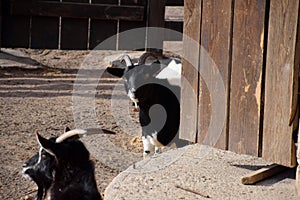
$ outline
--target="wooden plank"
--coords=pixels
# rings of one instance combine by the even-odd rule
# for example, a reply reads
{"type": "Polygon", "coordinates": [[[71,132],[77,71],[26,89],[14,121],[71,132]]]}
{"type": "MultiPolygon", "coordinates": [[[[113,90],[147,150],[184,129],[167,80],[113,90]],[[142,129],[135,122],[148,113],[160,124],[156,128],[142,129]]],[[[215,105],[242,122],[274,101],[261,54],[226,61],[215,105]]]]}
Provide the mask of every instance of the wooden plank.
{"type": "MultiPolygon", "coordinates": [[[[134,34],[134,35],[125,34],[121,34],[119,37],[118,49],[121,50],[144,50],[145,48],[145,44],[146,32],[145,30],[141,30],[138,34],[139,35],[134,34]]],[[[146,18],[143,19],[145,20],[138,22],[130,21],[126,21],[120,20],[119,23],[119,33],[121,33],[128,30],[137,28],[146,27],[146,18]]],[[[146,1],[142,0],[121,0],[121,5],[128,5],[132,6],[133,5],[142,6],[146,7],[146,1]]],[[[144,15],[146,14],[146,10],[145,8],[144,15]]]]}
{"type": "Polygon", "coordinates": [[[17,15],[43,16],[56,17],[81,18],[87,19],[88,18],[100,19],[111,20],[118,20],[118,19],[134,21],[142,21],[144,18],[144,6],[120,6],[111,4],[107,5],[97,4],[91,4],[77,3],[82,2],[88,3],[88,1],[77,1],[65,0],[61,3],[44,1],[42,2],[27,2],[17,1],[12,4],[12,14],[17,15]],[[68,3],[70,2],[76,2],[74,3],[68,3]]]}
{"type": "MultiPolygon", "coordinates": [[[[298,195],[300,198],[300,129],[298,126],[298,135],[297,139],[298,137],[297,146],[297,161],[298,165],[296,171],[296,180],[295,184],[298,195]]],[[[300,119],[299,122],[298,124],[300,124],[300,119]]]]}
{"type": "Polygon", "coordinates": [[[58,49],[59,22],[59,18],[45,17],[32,17],[31,39],[31,48],[44,49],[58,49]]]}
{"type": "MultiPolygon", "coordinates": [[[[144,50],[145,48],[146,28],[138,30],[137,33],[138,34],[121,34],[119,35],[119,39],[118,50],[144,50]]],[[[119,26],[119,31],[120,33],[133,29],[145,27],[145,22],[130,22],[120,21],[119,26]]]]}
{"type": "Polygon", "coordinates": [[[263,70],[264,34],[265,9],[266,1],[264,0],[258,0],[256,1],[235,1],[234,13],[232,63],[231,84],[230,98],[229,141],[229,150],[239,153],[258,156],[259,152],[259,144],[260,122],[262,75],[263,70]]]}
{"type": "Polygon", "coordinates": [[[199,63],[200,41],[201,19],[201,1],[185,0],[184,5],[184,25],[183,48],[182,75],[181,84],[181,110],[180,129],[179,133],[181,138],[192,142],[196,142],[197,130],[197,107],[198,85],[199,75],[198,71],[199,63]],[[192,98],[194,93],[196,98],[192,98]]]}
{"type": "MultiPolygon", "coordinates": [[[[296,164],[295,151],[295,147],[292,135],[296,125],[294,121],[290,126],[289,123],[292,113],[293,104],[298,102],[293,102],[294,95],[298,95],[298,79],[299,61],[297,61],[297,57],[299,57],[299,43],[296,50],[297,32],[297,23],[299,12],[299,0],[294,0],[288,1],[272,0],[270,6],[269,28],[268,41],[268,47],[266,65],[265,97],[263,129],[263,146],[262,157],[266,160],[289,167],[294,167],[296,164]]],[[[298,44],[299,42],[299,32],[298,33],[298,44]]]]}
{"type": "Polygon", "coordinates": [[[166,0],[166,5],[169,6],[183,6],[184,4],[184,0],[166,0]]]}
{"type": "MultiPolygon", "coordinates": [[[[95,49],[93,48],[97,47],[97,49],[101,49],[105,48],[105,50],[116,50],[116,47],[117,37],[111,42],[108,44],[104,46],[99,45],[98,47],[96,46],[108,38],[113,36],[117,34],[117,28],[118,24],[117,20],[111,20],[111,21],[95,19],[91,19],[90,22],[90,39],[89,44],[90,42],[89,48],[91,49],[95,49]]],[[[92,4],[98,3],[105,4],[116,4],[117,6],[118,0],[105,0],[107,1],[99,0],[92,0],[92,4]]]]}
{"type": "Polygon", "coordinates": [[[114,38],[110,44],[108,44],[102,47],[101,45],[97,47],[99,44],[109,38],[117,34],[117,21],[94,20],[91,20],[90,25],[90,49],[94,49],[96,47],[98,48],[96,49],[111,50],[116,50],[116,47],[117,37],[114,38]]]}
{"type": "MultiPolygon", "coordinates": [[[[88,37],[88,19],[80,19],[68,18],[62,17],[61,22],[61,40],[60,45],[61,43],[61,49],[87,49],[88,37]]],[[[62,0],[65,2],[83,2],[88,3],[88,0],[62,0]]]]}
{"type": "Polygon", "coordinates": [[[29,47],[30,19],[29,17],[19,16],[4,15],[3,17],[2,26],[2,43],[1,47],[8,47],[13,48],[18,47],[27,48],[29,47]]]}
{"type": "Polygon", "coordinates": [[[242,178],[242,184],[247,185],[251,185],[263,180],[280,173],[289,168],[278,165],[274,164],[267,167],[262,168],[256,171],[252,172],[249,174],[243,177],[242,178]]]}
{"type": "Polygon", "coordinates": [[[141,6],[145,6],[147,5],[147,1],[149,0],[121,0],[121,5],[132,5],[141,6]]]}
{"type": "Polygon", "coordinates": [[[207,54],[201,54],[200,69],[201,78],[199,82],[199,88],[200,92],[199,97],[198,136],[198,142],[203,141],[207,133],[209,126],[213,124],[211,120],[220,121],[217,117],[221,116],[221,112],[226,112],[224,122],[222,133],[216,133],[216,138],[219,134],[219,140],[213,141],[213,143],[217,142],[216,147],[223,149],[227,149],[227,122],[228,114],[226,108],[229,95],[230,71],[230,66],[232,27],[232,19],[233,15],[232,10],[232,0],[216,1],[204,0],[203,3],[202,21],[201,44],[207,53],[207,54]],[[212,113],[212,101],[215,96],[219,99],[224,99],[225,110],[224,111],[213,109],[216,111],[212,113]],[[226,96],[220,96],[221,92],[218,83],[219,80],[215,80],[220,77],[224,80],[222,82],[224,85],[226,96]],[[210,59],[215,62],[215,66],[218,70],[214,70],[211,62],[206,59],[210,59]],[[208,69],[209,73],[204,77],[203,69],[208,69]],[[202,57],[208,54],[211,58],[202,57]],[[217,76],[219,72],[219,76],[217,76]]]}
{"type": "Polygon", "coordinates": [[[0,0],[0,49],[2,46],[2,14],[3,16],[2,7],[2,0],[0,0]]]}
{"type": "MultiPolygon", "coordinates": [[[[166,0],[152,1],[154,0],[148,2],[147,25],[149,27],[153,27],[164,28],[165,26],[165,8],[166,0]]],[[[152,52],[159,54],[162,54],[163,48],[164,34],[162,34],[162,31],[152,31],[151,29],[147,29],[147,51],[152,52]]]]}
{"type": "MultiPolygon", "coordinates": [[[[31,48],[44,49],[58,49],[59,29],[59,18],[57,17],[32,17],[31,26],[31,48]]],[[[54,1],[59,1],[57,0],[51,0],[54,1]]]]}

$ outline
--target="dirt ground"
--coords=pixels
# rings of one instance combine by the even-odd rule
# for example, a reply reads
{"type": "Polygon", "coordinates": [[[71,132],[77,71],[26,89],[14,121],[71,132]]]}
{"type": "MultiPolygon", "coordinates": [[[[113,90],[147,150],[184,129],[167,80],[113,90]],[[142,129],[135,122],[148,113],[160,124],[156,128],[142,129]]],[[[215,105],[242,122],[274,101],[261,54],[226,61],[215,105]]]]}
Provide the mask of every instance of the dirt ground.
{"type": "MultiPolygon", "coordinates": [[[[39,147],[34,135],[34,131],[38,130],[43,136],[48,137],[62,134],[65,127],[76,128],[72,97],[73,95],[73,87],[78,71],[82,64],[91,52],[87,51],[36,50],[22,49],[1,49],[0,58],[0,110],[1,114],[0,127],[1,140],[0,141],[0,199],[24,199],[35,195],[36,185],[31,181],[24,178],[21,172],[23,163],[30,157],[37,152],[39,147]]],[[[122,150],[132,153],[132,162],[141,159],[141,143],[132,135],[127,134],[119,125],[116,121],[111,112],[111,96],[114,86],[120,80],[104,73],[97,86],[95,102],[98,125],[104,128],[115,131],[117,135],[106,136],[113,144],[122,150]]],[[[96,159],[97,155],[91,152],[92,159],[95,161],[95,171],[98,188],[101,194],[111,181],[125,166],[118,168],[96,159]]],[[[99,51],[97,54],[97,65],[101,68],[105,68],[108,63],[107,57],[120,54],[125,52],[107,51],[99,51]]],[[[129,102],[123,91],[116,90],[124,100],[129,102]]],[[[133,120],[137,121],[137,114],[130,112],[133,120]]]]}

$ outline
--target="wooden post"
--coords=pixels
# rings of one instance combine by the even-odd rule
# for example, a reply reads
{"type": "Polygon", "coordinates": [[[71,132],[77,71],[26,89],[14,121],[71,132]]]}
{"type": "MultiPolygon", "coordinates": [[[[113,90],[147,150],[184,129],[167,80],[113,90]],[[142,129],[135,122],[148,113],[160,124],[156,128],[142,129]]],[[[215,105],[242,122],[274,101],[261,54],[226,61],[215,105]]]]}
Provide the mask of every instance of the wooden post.
{"type": "Polygon", "coordinates": [[[278,0],[272,0],[270,6],[268,45],[266,65],[265,96],[263,132],[263,146],[262,157],[266,160],[282,165],[290,167],[294,167],[296,165],[295,148],[293,137],[293,133],[298,122],[295,119],[290,126],[290,120],[295,108],[295,95],[298,95],[298,81],[299,59],[299,54],[300,50],[299,45],[299,26],[298,29],[298,39],[296,38],[297,34],[297,28],[299,9],[299,1],[297,0],[284,1],[278,0]]]}
{"type": "Polygon", "coordinates": [[[184,25],[183,48],[182,75],[181,90],[181,108],[180,131],[180,138],[183,139],[188,140],[192,142],[196,142],[197,130],[198,101],[197,100],[198,91],[199,69],[200,38],[201,20],[201,0],[184,0],[184,25]],[[196,98],[192,98],[194,92],[196,98]],[[188,89],[191,87],[192,91],[188,89]]]}
{"type": "MultiPolygon", "coordinates": [[[[148,16],[147,22],[147,27],[155,27],[164,28],[165,26],[165,18],[164,20],[165,14],[165,8],[166,0],[148,0],[148,9],[147,18],[148,16]]],[[[162,31],[160,31],[157,33],[154,31],[150,31],[148,28],[147,35],[147,42],[148,48],[147,46],[147,51],[150,52],[160,55],[162,54],[163,48],[164,35],[161,35],[162,31]]]]}

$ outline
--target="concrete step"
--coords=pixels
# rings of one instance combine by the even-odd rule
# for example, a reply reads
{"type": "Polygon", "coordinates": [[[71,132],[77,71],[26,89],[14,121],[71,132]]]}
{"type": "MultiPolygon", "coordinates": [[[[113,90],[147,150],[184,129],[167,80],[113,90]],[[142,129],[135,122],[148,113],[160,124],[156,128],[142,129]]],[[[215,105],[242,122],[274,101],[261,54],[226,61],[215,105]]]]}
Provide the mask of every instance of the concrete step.
{"type": "Polygon", "coordinates": [[[110,200],[155,200],[159,199],[168,200],[186,199],[184,200],[207,199],[218,199],[222,200],[227,199],[239,199],[247,200],[260,199],[281,200],[285,199],[294,200],[298,199],[295,189],[295,171],[291,169],[286,171],[271,178],[260,182],[255,185],[243,185],[240,178],[251,172],[267,166],[271,164],[259,158],[246,155],[239,155],[232,152],[225,151],[206,146],[196,144],[177,149],[168,151],[156,156],[141,161],[137,163],[118,175],[107,188],[105,192],[105,199],[110,200]]]}

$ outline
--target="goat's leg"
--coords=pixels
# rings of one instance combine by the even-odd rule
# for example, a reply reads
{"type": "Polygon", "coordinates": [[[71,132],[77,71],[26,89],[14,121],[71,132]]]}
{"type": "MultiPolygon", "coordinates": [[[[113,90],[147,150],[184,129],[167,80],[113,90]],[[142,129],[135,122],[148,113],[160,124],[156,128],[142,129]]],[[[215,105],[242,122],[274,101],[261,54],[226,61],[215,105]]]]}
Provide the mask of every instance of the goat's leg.
{"type": "Polygon", "coordinates": [[[143,150],[144,150],[143,153],[143,158],[145,158],[149,157],[149,156],[151,152],[151,146],[152,146],[150,142],[149,136],[142,136],[143,150]]]}

